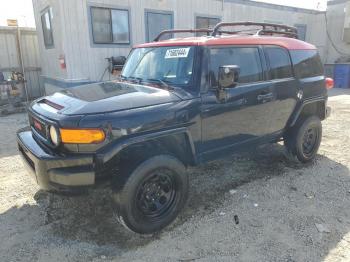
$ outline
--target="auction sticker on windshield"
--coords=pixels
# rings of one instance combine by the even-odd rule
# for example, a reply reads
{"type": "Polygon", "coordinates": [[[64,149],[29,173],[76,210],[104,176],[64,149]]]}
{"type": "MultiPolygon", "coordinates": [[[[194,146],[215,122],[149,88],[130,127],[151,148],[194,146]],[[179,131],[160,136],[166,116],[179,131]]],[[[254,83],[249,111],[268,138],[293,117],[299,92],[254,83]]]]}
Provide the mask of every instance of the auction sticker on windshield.
{"type": "Polygon", "coordinates": [[[171,58],[183,58],[187,57],[190,49],[188,46],[188,48],[184,48],[168,49],[166,52],[165,57],[166,59],[171,58]]]}

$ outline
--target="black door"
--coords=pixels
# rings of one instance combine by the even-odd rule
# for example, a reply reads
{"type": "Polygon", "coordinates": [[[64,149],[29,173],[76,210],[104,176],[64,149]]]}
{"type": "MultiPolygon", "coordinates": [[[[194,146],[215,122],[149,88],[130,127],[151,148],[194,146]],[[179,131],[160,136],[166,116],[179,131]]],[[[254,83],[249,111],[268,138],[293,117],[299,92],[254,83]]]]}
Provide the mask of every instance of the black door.
{"type": "Polygon", "coordinates": [[[272,88],[271,83],[265,81],[265,68],[264,57],[262,51],[259,47],[213,47],[208,50],[209,62],[209,66],[206,78],[209,82],[208,86],[208,91],[202,94],[202,146],[201,150],[204,156],[226,149],[233,148],[237,145],[254,141],[270,133],[270,115],[275,98],[272,88]],[[240,68],[239,84],[233,88],[226,89],[227,99],[223,102],[219,101],[217,94],[218,79],[218,68],[224,65],[238,65],[240,68]]]}
{"type": "Polygon", "coordinates": [[[300,90],[298,80],[294,78],[289,51],[283,48],[275,46],[264,47],[264,51],[268,67],[269,67],[268,75],[270,87],[275,97],[272,104],[273,109],[270,114],[270,123],[268,133],[275,133],[284,130],[290,117],[296,106],[298,100],[298,93],[300,90]]]}

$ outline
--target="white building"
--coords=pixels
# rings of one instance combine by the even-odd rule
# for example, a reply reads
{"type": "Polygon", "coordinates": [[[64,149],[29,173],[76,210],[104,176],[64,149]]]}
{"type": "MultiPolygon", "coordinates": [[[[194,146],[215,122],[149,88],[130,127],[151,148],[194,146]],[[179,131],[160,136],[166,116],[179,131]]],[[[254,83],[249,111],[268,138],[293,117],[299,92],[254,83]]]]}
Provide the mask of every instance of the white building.
{"type": "Polygon", "coordinates": [[[332,63],[336,61],[350,62],[350,0],[334,0],[328,2],[327,12],[323,14],[323,18],[327,20],[327,30],[328,31],[324,30],[327,36],[326,47],[326,57],[328,63],[332,63]]]}
{"type": "MultiPolygon", "coordinates": [[[[152,40],[160,31],[170,28],[201,28],[215,25],[218,21],[243,21],[270,22],[296,26],[299,30],[299,37],[317,46],[324,61],[331,62],[335,55],[328,50],[329,46],[325,29],[325,19],[324,12],[264,3],[246,0],[92,0],[33,0],[34,9],[41,57],[43,79],[47,93],[59,87],[66,87],[88,82],[99,81],[108,64],[105,58],[115,56],[128,54],[133,45],[152,40]]],[[[335,0],[332,6],[343,5],[345,1],[335,0]]],[[[105,79],[109,77],[107,73],[105,79]]]]}

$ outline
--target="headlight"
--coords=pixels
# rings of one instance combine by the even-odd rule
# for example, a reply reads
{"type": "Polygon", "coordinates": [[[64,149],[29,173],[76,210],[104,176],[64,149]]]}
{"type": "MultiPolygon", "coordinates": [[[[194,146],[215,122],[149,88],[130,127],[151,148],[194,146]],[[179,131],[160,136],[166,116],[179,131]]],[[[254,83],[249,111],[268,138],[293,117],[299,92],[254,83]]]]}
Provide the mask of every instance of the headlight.
{"type": "Polygon", "coordinates": [[[59,144],[59,135],[58,131],[54,126],[50,126],[49,133],[50,131],[50,138],[53,144],[56,146],[59,144]]]}

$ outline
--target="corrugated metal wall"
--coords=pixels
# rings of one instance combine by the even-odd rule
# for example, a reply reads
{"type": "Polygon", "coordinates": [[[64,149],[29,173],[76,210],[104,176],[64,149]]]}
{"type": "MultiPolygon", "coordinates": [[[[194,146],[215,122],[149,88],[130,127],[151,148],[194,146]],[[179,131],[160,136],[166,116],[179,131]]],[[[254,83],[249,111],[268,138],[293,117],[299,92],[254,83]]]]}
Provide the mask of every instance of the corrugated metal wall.
{"type": "MultiPolygon", "coordinates": [[[[43,87],[40,78],[41,71],[40,62],[38,43],[37,37],[35,29],[27,28],[20,28],[20,42],[23,62],[25,73],[25,78],[27,81],[27,87],[29,98],[31,99],[39,97],[43,94],[43,87]]],[[[18,51],[16,39],[17,35],[17,29],[10,27],[0,27],[0,72],[3,72],[5,79],[9,77],[12,71],[21,72],[20,57],[18,51]]]]}

